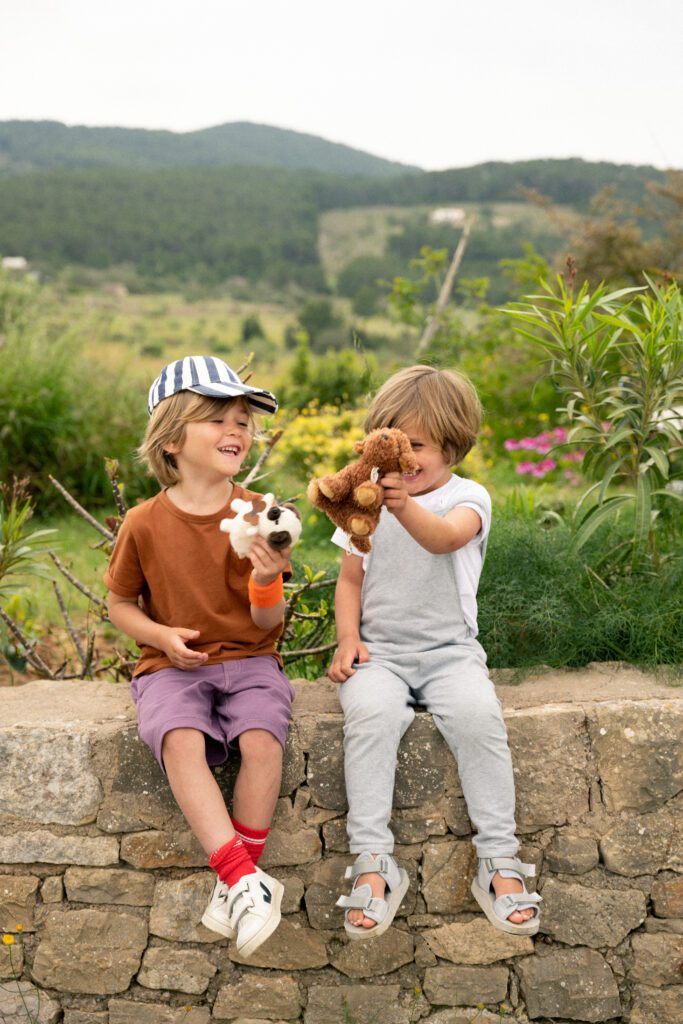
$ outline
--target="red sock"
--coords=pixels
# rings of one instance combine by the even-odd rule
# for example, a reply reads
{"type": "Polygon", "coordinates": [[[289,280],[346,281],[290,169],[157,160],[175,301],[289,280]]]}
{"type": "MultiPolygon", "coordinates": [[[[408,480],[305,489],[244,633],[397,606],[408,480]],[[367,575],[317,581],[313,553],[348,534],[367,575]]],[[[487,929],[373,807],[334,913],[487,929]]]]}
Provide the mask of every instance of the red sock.
{"type": "Polygon", "coordinates": [[[249,854],[254,865],[256,865],[264,850],[265,843],[270,830],[268,828],[264,829],[257,829],[246,826],[237,821],[233,816],[231,820],[234,828],[237,834],[241,839],[249,854]]]}
{"type": "Polygon", "coordinates": [[[209,859],[209,864],[217,873],[219,878],[229,886],[234,885],[241,877],[255,872],[255,868],[247,850],[240,837],[236,835],[224,845],[212,853],[209,859]]]}

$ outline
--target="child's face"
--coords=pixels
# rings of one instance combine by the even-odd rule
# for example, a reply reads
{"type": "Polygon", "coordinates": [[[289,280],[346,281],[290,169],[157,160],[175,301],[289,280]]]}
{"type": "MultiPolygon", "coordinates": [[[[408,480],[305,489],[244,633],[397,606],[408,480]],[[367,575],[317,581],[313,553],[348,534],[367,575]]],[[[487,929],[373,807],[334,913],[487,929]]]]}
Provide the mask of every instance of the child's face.
{"type": "Polygon", "coordinates": [[[233,477],[239,470],[250,449],[252,442],[249,416],[245,405],[241,400],[226,405],[224,409],[213,415],[210,419],[192,421],[186,424],[184,440],[181,445],[169,446],[167,450],[175,456],[181,480],[190,479],[210,482],[216,479],[233,477]]]}
{"type": "Polygon", "coordinates": [[[402,478],[410,496],[422,495],[443,486],[451,477],[450,466],[441,449],[412,420],[400,426],[409,439],[419,468],[416,474],[403,474],[402,478]]]}

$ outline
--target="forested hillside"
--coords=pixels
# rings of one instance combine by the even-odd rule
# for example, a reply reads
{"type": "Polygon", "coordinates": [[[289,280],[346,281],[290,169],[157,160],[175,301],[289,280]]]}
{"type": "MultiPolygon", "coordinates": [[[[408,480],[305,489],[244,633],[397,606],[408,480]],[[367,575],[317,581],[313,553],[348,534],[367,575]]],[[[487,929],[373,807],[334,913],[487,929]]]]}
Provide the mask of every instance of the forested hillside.
{"type": "Polygon", "coordinates": [[[419,169],[380,158],[345,145],[334,143],[312,135],[269,126],[245,122],[229,123],[187,133],[113,127],[68,126],[58,122],[0,121],[0,174],[56,168],[122,167],[126,168],[223,167],[235,165],[261,166],[316,170],[329,173],[391,176],[419,169]]]}
{"type": "MultiPolygon", "coordinates": [[[[355,300],[363,274],[371,291],[377,279],[404,273],[421,246],[453,248],[456,236],[451,226],[431,226],[428,211],[438,205],[459,205],[479,214],[461,273],[464,278],[499,277],[493,296],[503,298],[499,260],[521,256],[526,241],[551,260],[561,242],[557,227],[516,211],[513,216],[496,214],[495,204],[524,204],[531,190],[575,212],[586,213],[595,194],[608,185],[618,200],[636,204],[643,197],[646,181],[662,182],[664,175],[653,168],[583,162],[579,159],[492,163],[440,172],[391,174],[399,167],[313,137],[254,125],[226,125],[185,135],[121,129],[69,129],[56,123],[7,122],[0,125],[0,160],[5,162],[0,179],[0,255],[20,254],[48,276],[66,267],[110,269],[137,289],[173,287],[189,280],[213,287],[234,276],[281,286],[295,284],[313,290],[336,286],[339,271],[341,293],[355,300]],[[320,262],[320,218],[325,212],[382,208],[392,222],[381,251],[360,246],[359,257],[376,256],[375,263],[333,268],[320,262]],[[228,167],[238,151],[243,161],[281,166],[228,167]],[[293,168],[304,160],[345,173],[293,168]]],[[[375,300],[366,290],[357,308],[371,309],[375,300]]],[[[357,218],[359,239],[367,236],[367,227],[357,218]]]]}

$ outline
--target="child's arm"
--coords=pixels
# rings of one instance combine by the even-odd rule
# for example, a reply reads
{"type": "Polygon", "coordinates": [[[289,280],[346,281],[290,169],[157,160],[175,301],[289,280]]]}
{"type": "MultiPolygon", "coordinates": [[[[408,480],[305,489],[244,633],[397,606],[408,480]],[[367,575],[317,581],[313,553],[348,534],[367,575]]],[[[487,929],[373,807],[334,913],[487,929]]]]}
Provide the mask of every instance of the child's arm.
{"type": "Polygon", "coordinates": [[[465,546],[482,529],[482,520],[479,514],[472,508],[464,506],[454,508],[444,516],[439,516],[421,506],[409,496],[401,475],[397,473],[390,473],[379,481],[385,489],[384,504],[395,516],[416,542],[432,554],[448,553],[465,546]]]}
{"type": "Polygon", "coordinates": [[[110,620],[114,626],[132,638],[139,644],[153,647],[164,652],[174,667],[186,670],[196,668],[207,660],[208,654],[189,649],[184,642],[197,639],[201,631],[179,627],[168,627],[155,622],[140,608],[136,600],[122,597],[110,591],[108,597],[108,610],[110,620]]]}
{"type": "Polygon", "coordinates": [[[346,553],[343,557],[335,593],[335,613],[338,645],[332,662],[328,670],[328,676],[334,683],[342,683],[357,671],[352,667],[354,662],[363,663],[369,661],[369,653],[360,638],[361,591],[364,577],[363,558],[356,555],[346,553]]]}
{"type": "MultiPolygon", "coordinates": [[[[256,537],[247,554],[253,566],[252,578],[257,585],[266,586],[274,582],[282,573],[288,569],[291,552],[291,546],[278,552],[274,550],[262,538],[256,537]]],[[[265,631],[269,631],[284,620],[285,602],[283,597],[274,605],[270,607],[258,607],[252,603],[250,609],[252,620],[257,627],[265,631]]]]}

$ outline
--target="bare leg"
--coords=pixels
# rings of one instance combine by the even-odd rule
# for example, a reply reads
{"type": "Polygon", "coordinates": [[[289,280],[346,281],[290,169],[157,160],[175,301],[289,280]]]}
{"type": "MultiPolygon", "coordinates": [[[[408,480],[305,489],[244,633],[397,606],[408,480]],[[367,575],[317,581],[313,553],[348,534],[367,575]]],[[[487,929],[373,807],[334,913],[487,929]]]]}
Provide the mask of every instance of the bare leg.
{"type": "Polygon", "coordinates": [[[162,754],[171,789],[180,809],[208,856],[234,837],[235,833],[220,789],[206,761],[204,733],[193,728],[178,728],[166,733],[162,746],[162,754]]]}
{"type": "Polygon", "coordinates": [[[239,742],[241,757],[241,767],[234,787],[233,804],[235,818],[244,824],[257,829],[265,829],[269,827],[279,794],[282,772],[283,749],[273,734],[265,730],[253,729],[246,731],[239,736],[239,742]]]}

